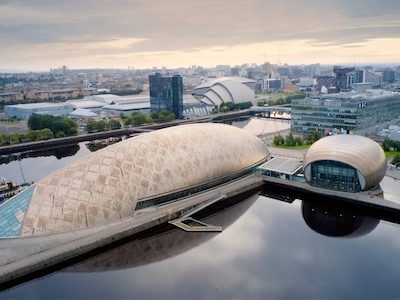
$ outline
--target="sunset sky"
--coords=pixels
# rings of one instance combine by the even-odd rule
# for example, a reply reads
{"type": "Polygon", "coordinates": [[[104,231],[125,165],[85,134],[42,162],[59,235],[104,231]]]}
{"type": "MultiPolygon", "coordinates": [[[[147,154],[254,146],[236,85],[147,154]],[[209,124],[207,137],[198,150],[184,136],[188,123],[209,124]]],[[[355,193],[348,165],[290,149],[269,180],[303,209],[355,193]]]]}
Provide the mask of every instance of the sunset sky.
{"type": "Polygon", "coordinates": [[[319,62],[325,64],[400,63],[400,0],[334,0],[286,0],[167,0],[70,0],[66,1],[44,0],[0,0],[0,69],[45,70],[63,65],[73,68],[126,68],[131,65],[136,68],[167,67],[186,67],[192,65],[212,66],[223,64],[261,63],[265,61],[278,64],[306,64],[319,62]]]}

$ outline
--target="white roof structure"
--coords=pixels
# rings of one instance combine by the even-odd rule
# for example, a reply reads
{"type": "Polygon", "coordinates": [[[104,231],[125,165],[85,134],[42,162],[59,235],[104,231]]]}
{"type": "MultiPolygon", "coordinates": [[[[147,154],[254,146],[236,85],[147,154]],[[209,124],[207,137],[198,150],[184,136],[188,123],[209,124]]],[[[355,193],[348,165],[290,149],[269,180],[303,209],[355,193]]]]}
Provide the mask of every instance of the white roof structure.
{"type": "Polygon", "coordinates": [[[38,109],[60,108],[68,107],[72,107],[73,106],[69,103],[62,102],[58,103],[42,102],[38,103],[29,103],[23,104],[7,105],[10,107],[21,109],[31,110],[38,109]]]}
{"type": "Polygon", "coordinates": [[[134,217],[134,211],[138,202],[154,197],[171,193],[207,183],[223,177],[239,173],[261,163],[267,159],[269,153],[267,148],[261,140],[241,129],[233,126],[222,124],[205,123],[176,126],[143,134],[106,147],[68,165],[38,181],[24,194],[16,199],[27,206],[27,210],[21,219],[19,235],[24,237],[59,233],[119,221],[125,218],[134,217]]]}
{"type": "Polygon", "coordinates": [[[220,78],[212,79],[196,87],[193,92],[193,95],[198,97],[201,102],[213,106],[219,106],[224,103],[229,102],[237,103],[241,103],[255,100],[255,93],[253,89],[255,81],[250,79],[237,77],[222,77],[220,78]]]}
{"type": "Polygon", "coordinates": [[[91,100],[108,104],[115,103],[115,101],[119,101],[123,98],[119,96],[112,94],[103,94],[101,95],[96,95],[88,96],[84,97],[84,100],[91,100]]]}
{"type": "Polygon", "coordinates": [[[87,109],[96,108],[100,108],[104,106],[104,102],[102,102],[91,100],[68,100],[67,103],[71,104],[74,108],[87,109]]]}
{"type": "Polygon", "coordinates": [[[79,108],[70,113],[68,114],[72,117],[85,118],[97,117],[99,115],[93,112],[88,109],[83,109],[79,108]]]}
{"type": "Polygon", "coordinates": [[[104,109],[109,110],[115,110],[126,111],[133,110],[150,109],[150,103],[148,102],[146,103],[141,102],[137,103],[119,104],[114,104],[106,105],[102,108],[104,109]]]}
{"type": "Polygon", "coordinates": [[[293,158],[283,157],[275,157],[260,166],[257,168],[270,171],[285,174],[292,175],[299,171],[302,167],[302,162],[299,160],[293,158]]]}

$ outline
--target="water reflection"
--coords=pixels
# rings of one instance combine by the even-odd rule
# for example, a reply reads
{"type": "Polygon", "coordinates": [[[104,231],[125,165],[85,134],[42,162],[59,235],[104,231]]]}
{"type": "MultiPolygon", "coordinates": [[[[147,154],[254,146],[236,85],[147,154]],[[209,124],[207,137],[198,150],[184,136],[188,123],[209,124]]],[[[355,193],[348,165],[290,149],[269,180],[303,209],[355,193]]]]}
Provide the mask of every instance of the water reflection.
{"type": "MultiPolygon", "coordinates": [[[[186,232],[171,225],[164,226],[154,229],[135,237],[130,241],[122,245],[86,260],[68,268],[64,271],[71,272],[96,272],[131,268],[149,264],[167,259],[176,256],[200,245],[219,234],[215,232],[186,232]]],[[[244,214],[255,201],[258,196],[257,192],[253,191],[227,200],[223,203],[219,203],[211,208],[193,216],[209,224],[221,226],[224,230],[237,220],[240,216],[244,214]]]]}
{"type": "Polygon", "coordinates": [[[345,237],[350,238],[359,237],[367,234],[376,228],[380,221],[379,219],[371,218],[350,210],[337,206],[334,207],[306,201],[302,201],[301,209],[303,218],[307,225],[313,230],[323,235],[334,237],[345,237]]]}
{"type": "Polygon", "coordinates": [[[58,159],[62,158],[76,155],[80,148],[79,144],[73,144],[75,145],[70,145],[62,147],[50,149],[46,149],[37,151],[31,151],[11,154],[5,155],[0,156],[0,165],[9,163],[15,161],[21,160],[27,158],[46,157],[50,156],[54,156],[58,159]]]}

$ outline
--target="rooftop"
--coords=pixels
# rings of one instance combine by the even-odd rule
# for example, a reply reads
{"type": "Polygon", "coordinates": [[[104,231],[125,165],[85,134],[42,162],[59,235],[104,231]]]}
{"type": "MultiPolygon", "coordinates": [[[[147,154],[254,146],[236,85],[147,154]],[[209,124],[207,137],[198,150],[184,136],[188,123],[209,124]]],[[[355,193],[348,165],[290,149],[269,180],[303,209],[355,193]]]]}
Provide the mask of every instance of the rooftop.
{"type": "Polygon", "coordinates": [[[293,158],[283,157],[275,157],[260,166],[257,168],[276,172],[291,175],[295,174],[298,171],[302,168],[302,162],[299,160],[293,158]]]}
{"type": "Polygon", "coordinates": [[[375,100],[384,99],[389,97],[400,96],[400,93],[378,89],[368,89],[364,92],[356,92],[354,91],[337,93],[324,95],[321,96],[322,99],[337,99],[350,100],[348,99],[355,100],[375,100]]]}
{"type": "Polygon", "coordinates": [[[22,109],[44,109],[49,108],[66,107],[71,107],[71,105],[72,104],[64,102],[60,103],[40,102],[42,103],[30,103],[24,104],[8,105],[6,106],[10,107],[22,109]]]}

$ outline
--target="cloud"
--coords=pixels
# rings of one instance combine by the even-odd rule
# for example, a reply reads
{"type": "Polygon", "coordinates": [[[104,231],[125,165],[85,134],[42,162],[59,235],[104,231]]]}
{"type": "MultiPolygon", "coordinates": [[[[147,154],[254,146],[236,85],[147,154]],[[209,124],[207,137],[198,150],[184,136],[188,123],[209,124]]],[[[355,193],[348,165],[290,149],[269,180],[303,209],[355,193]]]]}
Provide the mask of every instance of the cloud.
{"type": "MultiPolygon", "coordinates": [[[[228,0],[214,1],[210,0],[198,1],[171,0],[167,1],[143,0],[118,0],[114,1],[96,0],[80,1],[76,0],[66,1],[35,0],[0,1],[0,34],[4,47],[2,53],[4,60],[13,63],[22,59],[14,54],[17,47],[39,48],[50,45],[62,53],[69,51],[71,44],[81,45],[88,44],[72,52],[78,61],[89,55],[89,45],[106,41],[139,40],[125,49],[114,48],[114,55],[122,55],[128,53],[135,55],[148,52],[190,52],[194,50],[216,47],[236,47],[240,45],[292,40],[307,40],[314,47],[360,43],[379,38],[400,38],[400,22],[397,17],[400,10],[400,1],[387,0],[383,3],[369,0],[333,1],[304,0],[300,1],[276,1],[254,0],[250,1],[228,0]]],[[[39,54],[43,63],[50,62],[46,57],[49,51],[39,54]]],[[[110,55],[110,47],[105,47],[103,55],[110,55]]]]}

